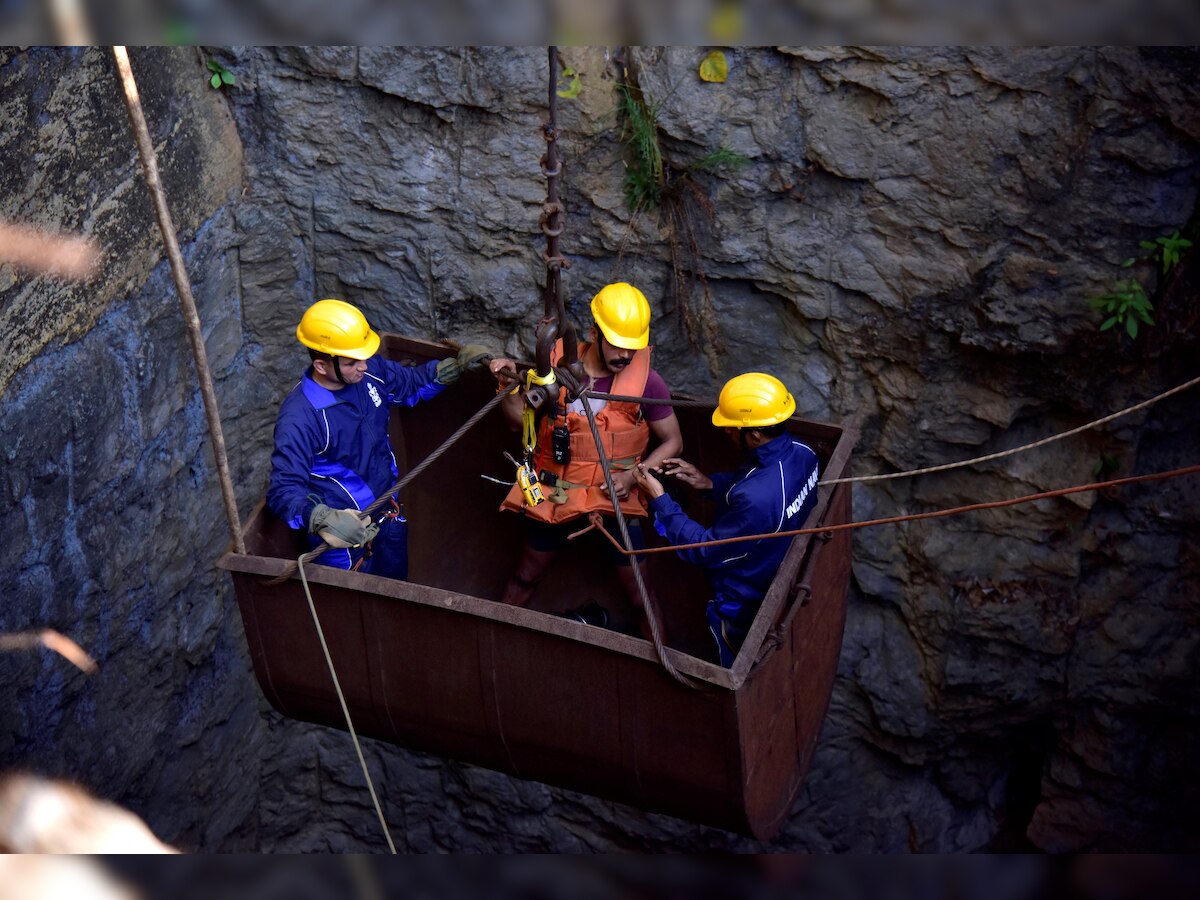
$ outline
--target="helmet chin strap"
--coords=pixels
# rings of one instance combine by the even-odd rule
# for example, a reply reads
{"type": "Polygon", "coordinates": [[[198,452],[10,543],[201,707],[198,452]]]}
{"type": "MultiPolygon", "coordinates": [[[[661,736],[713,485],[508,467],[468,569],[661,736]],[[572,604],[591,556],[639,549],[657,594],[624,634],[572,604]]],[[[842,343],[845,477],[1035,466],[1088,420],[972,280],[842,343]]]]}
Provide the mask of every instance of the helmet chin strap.
{"type": "MultiPolygon", "coordinates": [[[[331,370],[337,381],[343,385],[349,384],[345,379],[340,366],[340,357],[332,354],[328,354],[321,360],[326,362],[326,371],[327,373],[331,370]]],[[[328,374],[323,377],[328,378],[328,374]]]]}
{"type": "Polygon", "coordinates": [[[347,384],[342,373],[340,365],[340,357],[334,355],[332,358],[334,373],[338,381],[342,384],[347,384]]]}

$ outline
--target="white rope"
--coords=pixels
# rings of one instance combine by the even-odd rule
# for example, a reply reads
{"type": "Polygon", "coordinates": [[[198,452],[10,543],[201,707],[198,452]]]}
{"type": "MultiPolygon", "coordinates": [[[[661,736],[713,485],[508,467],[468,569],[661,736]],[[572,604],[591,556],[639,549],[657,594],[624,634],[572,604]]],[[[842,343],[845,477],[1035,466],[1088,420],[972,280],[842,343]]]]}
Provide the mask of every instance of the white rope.
{"type": "Polygon", "coordinates": [[[1035,442],[1014,448],[967,460],[896,473],[840,478],[818,482],[822,486],[845,483],[879,481],[913,476],[963,467],[997,459],[1033,449],[1096,427],[1149,406],[1170,396],[1200,384],[1200,376],[1140,403],[1069,431],[1053,435],[1035,442]]]}
{"type": "Polygon", "coordinates": [[[304,571],[304,555],[298,558],[298,570],[312,617],[343,714],[357,754],[376,811],[390,851],[394,856],[397,852],[382,810],[346,703],[333,664],[304,571]]]}

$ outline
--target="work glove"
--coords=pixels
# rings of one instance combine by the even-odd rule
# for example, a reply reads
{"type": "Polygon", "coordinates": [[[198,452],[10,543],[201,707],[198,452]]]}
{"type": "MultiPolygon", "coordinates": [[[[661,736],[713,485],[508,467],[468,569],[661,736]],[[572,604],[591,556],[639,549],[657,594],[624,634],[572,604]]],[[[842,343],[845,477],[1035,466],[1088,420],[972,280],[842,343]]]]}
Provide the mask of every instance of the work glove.
{"type": "Polygon", "coordinates": [[[377,534],[379,527],[376,523],[364,523],[358,511],[350,509],[334,509],[324,504],[317,504],[311,513],[309,523],[309,532],[318,535],[331,547],[341,549],[360,546],[368,542],[377,534]]]}
{"type": "Polygon", "coordinates": [[[485,346],[472,344],[463,346],[455,357],[445,359],[437,363],[435,381],[444,385],[452,384],[468,369],[496,356],[494,352],[485,346]]]}

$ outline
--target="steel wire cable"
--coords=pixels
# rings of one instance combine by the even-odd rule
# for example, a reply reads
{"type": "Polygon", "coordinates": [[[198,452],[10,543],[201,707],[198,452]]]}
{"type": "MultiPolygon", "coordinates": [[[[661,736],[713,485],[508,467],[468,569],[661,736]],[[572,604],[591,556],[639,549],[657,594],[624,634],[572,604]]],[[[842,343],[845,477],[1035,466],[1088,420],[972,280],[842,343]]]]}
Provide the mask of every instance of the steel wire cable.
{"type": "MultiPolygon", "coordinates": [[[[580,395],[598,455],[600,463],[624,545],[629,551],[619,547],[624,554],[633,551],[625,518],[618,498],[608,460],[591,405],[588,401],[589,393],[586,388],[580,395]]],[[[631,565],[642,603],[643,611],[648,621],[656,653],[665,670],[680,684],[694,689],[698,686],[689,678],[678,671],[667,657],[658,621],[658,612],[651,604],[638,562],[634,560],[631,565]]],[[[615,540],[601,527],[610,540],[615,540]]]]}
{"type": "MultiPolygon", "coordinates": [[[[1146,400],[1073,429],[1055,434],[1027,444],[975,458],[900,472],[839,478],[818,482],[822,487],[845,483],[860,483],[903,478],[960,468],[1009,456],[1034,449],[1097,427],[1150,406],[1162,400],[1200,384],[1199,376],[1146,400]]],[[[669,399],[662,400],[655,398],[653,404],[686,407],[700,407],[712,409],[718,404],[708,401],[669,399]]],[[[611,394],[593,391],[591,395],[598,399],[614,401],[644,403],[646,398],[611,394]]]]}
{"type": "Polygon", "coordinates": [[[618,551],[627,556],[634,556],[661,553],[756,540],[838,532],[874,526],[943,517],[973,511],[1007,507],[1034,501],[1129,484],[1166,479],[1200,473],[1200,464],[1169,471],[1122,478],[1059,489],[997,501],[992,501],[926,512],[846,523],[761,534],[739,536],[709,541],[633,550],[626,550],[599,524],[593,523],[571,537],[576,537],[593,528],[602,532],[618,551]]]}

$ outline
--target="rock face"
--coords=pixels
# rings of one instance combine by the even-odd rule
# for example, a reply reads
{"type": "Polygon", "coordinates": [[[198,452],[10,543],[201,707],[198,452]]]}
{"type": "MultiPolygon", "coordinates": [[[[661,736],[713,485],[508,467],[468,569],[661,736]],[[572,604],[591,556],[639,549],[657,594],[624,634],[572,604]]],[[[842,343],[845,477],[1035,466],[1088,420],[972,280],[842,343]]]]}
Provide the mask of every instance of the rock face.
{"type": "MultiPolygon", "coordinates": [[[[569,310],[582,324],[594,289],[616,278],[636,282],[653,301],[655,363],[672,385],[705,397],[736,372],[766,368],[791,386],[803,414],[860,428],[858,473],[901,471],[991,453],[1081,425],[1196,376],[1194,292],[1166,291],[1150,328],[1134,341],[1104,331],[1086,301],[1128,275],[1119,263],[1194,219],[1200,163],[1200,101],[1195,51],[1118,49],[730,49],[726,84],[699,81],[700,48],[638,49],[631,55],[675,173],[721,146],[740,153],[746,165],[689,176],[711,204],[686,206],[705,280],[684,297],[673,289],[668,216],[627,210],[614,72],[604,50],[573,48],[562,53],[584,81],[579,99],[561,102],[569,310]]],[[[228,537],[186,341],[108,57],[98,51],[0,50],[1,216],[98,236],[110,253],[97,283],[65,286],[0,268],[0,429],[8,538],[0,549],[0,632],[46,625],[72,635],[102,662],[91,680],[54,658],[0,654],[6,727],[0,731],[0,762],[73,778],[140,813],[164,840],[186,849],[357,850],[384,846],[346,736],[282,719],[267,709],[252,678],[228,580],[211,566],[228,537]]],[[[789,823],[766,850],[1189,849],[1200,840],[1192,762],[1200,745],[1197,668],[1200,484],[1192,477],[856,533],[850,615],[837,686],[812,771],[789,823]]],[[[544,50],[323,47],[218,51],[239,86],[211,92],[195,50],[142,51],[133,57],[201,310],[243,514],[265,486],[274,411],[304,365],[291,334],[311,299],[338,295],[361,306],[378,329],[492,344],[527,357],[540,309],[544,50]]],[[[757,842],[370,742],[366,749],[399,847],[406,850],[758,849],[757,842]]],[[[856,519],[1000,499],[1089,481],[1099,460],[1122,475],[1187,465],[1200,438],[1194,391],[1059,443],[973,468],[855,486],[856,519]]]]}

